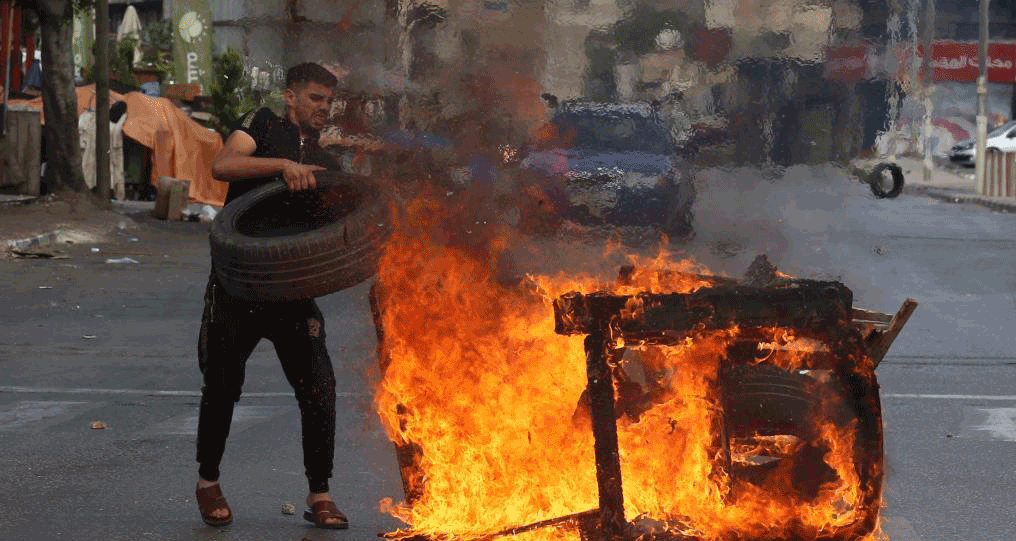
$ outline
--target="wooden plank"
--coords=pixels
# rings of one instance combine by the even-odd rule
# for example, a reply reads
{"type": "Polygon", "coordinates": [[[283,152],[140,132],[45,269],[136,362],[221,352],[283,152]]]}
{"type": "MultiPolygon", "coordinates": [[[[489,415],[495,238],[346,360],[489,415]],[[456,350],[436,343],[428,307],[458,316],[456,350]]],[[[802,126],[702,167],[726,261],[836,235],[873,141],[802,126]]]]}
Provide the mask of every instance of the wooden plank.
{"type": "Polygon", "coordinates": [[[25,156],[26,160],[26,173],[28,178],[23,186],[23,190],[25,194],[36,196],[41,195],[41,146],[42,132],[41,117],[38,111],[34,111],[29,115],[27,110],[21,114],[27,125],[27,137],[28,145],[25,156]]]}
{"type": "Polygon", "coordinates": [[[41,122],[39,110],[15,106],[6,111],[5,120],[7,127],[7,135],[0,138],[0,186],[20,186],[18,193],[29,195],[39,195],[39,181],[41,153],[41,122]]]}
{"type": "Polygon", "coordinates": [[[612,349],[604,320],[601,329],[587,336],[584,341],[587,373],[587,389],[589,393],[598,491],[599,511],[599,527],[605,538],[612,539],[622,536],[625,524],[622,478],[619,454],[613,383],[610,368],[610,361],[620,362],[623,351],[612,349]]]}
{"type": "Polygon", "coordinates": [[[554,301],[555,331],[559,334],[587,334],[596,331],[601,321],[611,321],[625,336],[638,340],[648,335],[669,331],[702,331],[732,328],[781,327],[819,331],[834,328],[851,320],[852,292],[841,283],[809,280],[792,280],[771,287],[719,286],[684,294],[643,294],[624,296],[601,293],[589,294],[567,293],[554,301]],[[637,306],[637,315],[625,317],[621,314],[630,306],[637,306]]]}
{"type": "Polygon", "coordinates": [[[869,338],[868,347],[869,353],[877,367],[887,353],[892,344],[915,310],[918,304],[914,299],[907,298],[903,303],[886,330],[882,332],[876,332],[873,336],[869,338]]]}
{"type": "Polygon", "coordinates": [[[856,307],[852,309],[852,319],[856,322],[890,323],[893,319],[893,315],[882,313],[856,307]]]}

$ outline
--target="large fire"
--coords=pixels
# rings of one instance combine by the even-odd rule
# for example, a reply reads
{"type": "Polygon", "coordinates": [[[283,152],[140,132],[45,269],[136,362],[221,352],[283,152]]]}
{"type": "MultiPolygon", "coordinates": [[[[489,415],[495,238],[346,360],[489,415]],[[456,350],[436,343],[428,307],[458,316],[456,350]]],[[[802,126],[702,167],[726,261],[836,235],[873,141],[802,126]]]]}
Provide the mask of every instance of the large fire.
{"type": "MultiPolygon", "coordinates": [[[[380,348],[384,368],[377,395],[377,407],[390,438],[399,450],[408,499],[382,502],[382,507],[408,524],[409,534],[425,539],[480,539],[546,520],[547,527],[527,529],[514,538],[545,541],[581,539],[575,524],[551,520],[594,510],[599,506],[593,435],[586,401],[586,355],[582,337],[555,334],[554,300],[566,293],[688,293],[713,284],[700,266],[663,253],[651,260],[632,260],[636,268],[678,272],[633,272],[622,285],[588,275],[529,276],[520,284],[505,285],[497,277],[500,253],[509,237],[493,233],[480,245],[448,237],[448,209],[423,198],[409,205],[380,262],[377,301],[384,335],[380,348]]],[[[625,372],[643,372],[637,381],[615,381],[619,415],[617,422],[625,517],[642,539],[879,539],[876,521],[881,495],[881,464],[857,464],[858,419],[843,421],[844,399],[834,393],[817,394],[817,411],[827,413],[811,419],[811,442],[792,434],[732,434],[725,447],[720,435],[725,433],[720,382],[726,355],[741,331],[735,328],[703,332],[664,346],[626,343],[625,372]],[[621,404],[631,386],[642,387],[642,398],[621,404]]],[[[759,354],[769,364],[797,373],[822,345],[785,329],[772,329],[768,336],[782,346],[759,354]]],[[[854,369],[864,378],[873,377],[874,365],[866,358],[858,358],[854,369]]],[[[804,380],[819,382],[829,377],[816,370],[804,380]]],[[[637,318],[640,307],[633,303],[625,312],[637,318]]]]}

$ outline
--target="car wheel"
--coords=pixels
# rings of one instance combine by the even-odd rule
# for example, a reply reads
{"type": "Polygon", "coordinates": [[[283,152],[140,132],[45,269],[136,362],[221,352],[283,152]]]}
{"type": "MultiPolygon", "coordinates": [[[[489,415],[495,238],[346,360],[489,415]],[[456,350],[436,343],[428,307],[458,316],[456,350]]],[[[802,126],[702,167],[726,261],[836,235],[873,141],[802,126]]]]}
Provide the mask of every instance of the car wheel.
{"type": "Polygon", "coordinates": [[[824,483],[837,480],[838,475],[824,460],[830,449],[816,433],[815,418],[824,418],[840,429],[854,430],[853,452],[857,482],[864,486],[864,500],[857,502],[855,521],[841,530],[836,539],[861,538],[873,529],[877,518],[884,475],[884,452],[881,408],[874,374],[863,375],[847,369],[829,371],[825,377],[817,378],[761,363],[757,364],[734,364],[723,368],[720,379],[724,387],[725,422],[729,445],[755,449],[748,456],[733,464],[731,474],[738,479],[765,488],[772,482],[779,483],[781,476],[789,475],[799,495],[808,501],[819,496],[824,483]],[[799,443],[786,455],[764,451],[766,439],[793,439],[799,443]],[[781,470],[778,465],[789,460],[791,468],[781,470]]]}
{"type": "Polygon", "coordinates": [[[664,225],[664,231],[672,240],[691,239],[694,231],[693,226],[694,215],[692,209],[696,196],[696,192],[692,182],[688,180],[679,184],[672,202],[667,211],[664,225]]]}
{"type": "Polygon", "coordinates": [[[241,299],[253,301],[283,301],[322,296],[360,283],[373,276],[390,228],[388,197],[377,182],[371,179],[332,171],[316,173],[318,189],[304,192],[291,192],[283,181],[276,181],[252,190],[228,204],[214,219],[210,231],[211,257],[216,274],[227,292],[241,299]]]}

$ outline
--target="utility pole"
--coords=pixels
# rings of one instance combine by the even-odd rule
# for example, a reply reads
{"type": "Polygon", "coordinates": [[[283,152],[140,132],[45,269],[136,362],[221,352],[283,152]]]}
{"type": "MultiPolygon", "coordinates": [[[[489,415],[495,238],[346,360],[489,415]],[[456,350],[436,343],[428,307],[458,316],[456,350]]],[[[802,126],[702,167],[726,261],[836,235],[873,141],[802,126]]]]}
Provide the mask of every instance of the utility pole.
{"type": "Polygon", "coordinates": [[[979,74],[977,82],[977,105],[976,128],[975,175],[977,192],[981,194],[985,193],[986,140],[987,128],[987,118],[986,114],[987,104],[987,54],[989,38],[989,0],[980,0],[979,57],[979,74]]]}
{"type": "Polygon", "coordinates": [[[933,129],[931,91],[933,80],[933,46],[934,40],[936,11],[935,0],[925,0],[923,72],[923,90],[924,114],[922,136],[924,158],[923,163],[923,180],[926,184],[931,182],[933,167],[932,153],[930,142],[933,129]]]}
{"type": "MultiPolygon", "coordinates": [[[[1016,119],[1016,81],[1013,81],[1012,86],[1012,96],[1010,102],[1010,109],[1009,120],[1016,119]]],[[[1016,2],[1010,1],[1008,3],[1010,17],[1010,21],[1016,20],[1016,2]]]]}
{"type": "Polygon", "coordinates": [[[96,42],[95,63],[96,107],[95,133],[96,149],[96,182],[97,194],[102,204],[108,204],[111,196],[110,169],[109,88],[109,64],[108,60],[109,24],[108,0],[96,0],[95,6],[96,16],[96,42]]]}

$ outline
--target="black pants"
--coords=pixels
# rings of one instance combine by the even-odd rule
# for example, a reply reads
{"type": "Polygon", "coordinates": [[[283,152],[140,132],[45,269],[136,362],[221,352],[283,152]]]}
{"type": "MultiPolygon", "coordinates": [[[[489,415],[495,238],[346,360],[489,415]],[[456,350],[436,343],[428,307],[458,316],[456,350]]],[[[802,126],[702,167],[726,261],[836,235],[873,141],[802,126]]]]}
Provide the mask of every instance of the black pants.
{"type": "Polygon", "coordinates": [[[286,302],[262,303],[245,302],[229,295],[218,282],[213,271],[206,290],[199,342],[199,363],[203,378],[197,439],[197,456],[200,477],[210,481],[217,480],[235,403],[239,400],[244,379],[246,362],[260,340],[266,338],[272,341],[287,379],[295,391],[301,414],[305,472],[312,492],[327,492],[333,466],[335,425],[335,378],[326,347],[322,313],[313,299],[286,302]]]}

